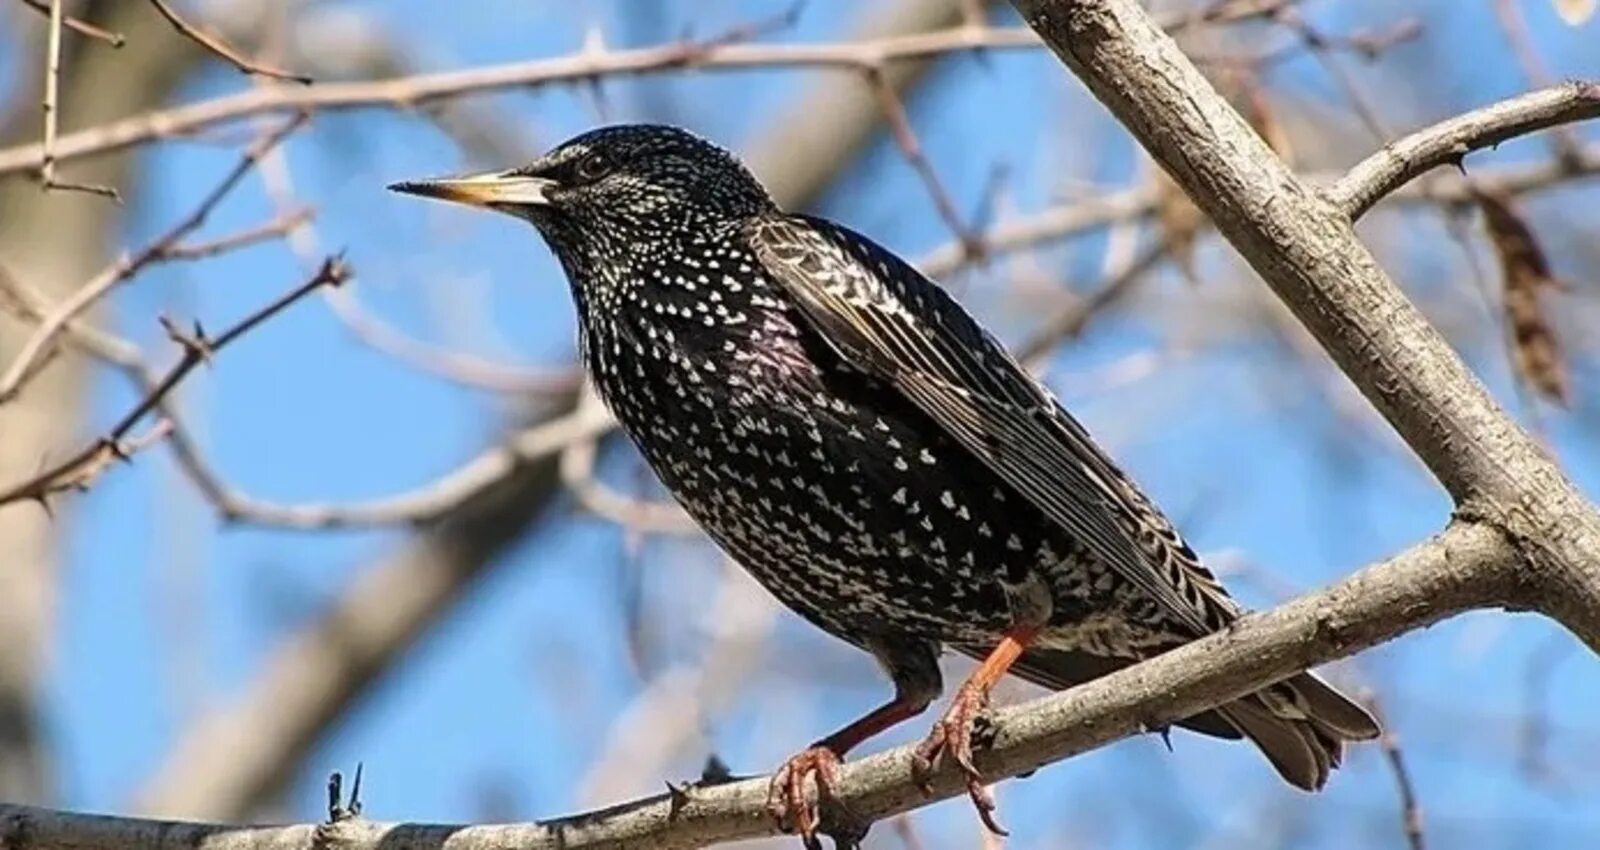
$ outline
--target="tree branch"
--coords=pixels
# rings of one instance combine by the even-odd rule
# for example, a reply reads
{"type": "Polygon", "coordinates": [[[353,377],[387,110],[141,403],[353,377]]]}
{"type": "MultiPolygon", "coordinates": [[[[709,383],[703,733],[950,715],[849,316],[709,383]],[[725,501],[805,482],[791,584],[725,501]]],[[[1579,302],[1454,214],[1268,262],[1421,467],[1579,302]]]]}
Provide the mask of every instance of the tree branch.
{"type": "Polygon", "coordinates": [[[45,58],[45,78],[44,94],[41,104],[43,116],[43,136],[38,174],[42,186],[47,190],[79,191],[103,196],[120,204],[120,197],[115,188],[106,185],[61,181],[56,178],[55,169],[58,159],[55,152],[60,112],[59,99],[62,31],[64,27],[62,0],[50,0],[47,11],[48,25],[45,58]]]}
{"type": "Polygon", "coordinates": [[[108,465],[153,441],[152,435],[166,436],[171,430],[172,424],[160,425],[151,434],[130,439],[131,430],[148,414],[162,405],[171,391],[197,366],[210,360],[213,354],[308,294],[324,286],[337,286],[345,281],[350,273],[340,260],[330,258],[305,282],[249,315],[214,338],[206,336],[197,325],[192,333],[182,331],[163,317],[162,321],[170,338],[182,345],[183,355],[141,400],[109,429],[108,433],[66,460],[13,485],[0,486],[0,506],[16,501],[35,500],[44,504],[50,495],[63,490],[84,487],[108,465]]]}
{"type": "Polygon", "coordinates": [[[1501,528],[1525,555],[1515,569],[1526,578],[1528,594],[1503,601],[1535,608],[1556,618],[1600,653],[1600,516],[1553,462],[1497,404],[1442,337],[1396,287],[1355,234],[1350,216],[1292,173],[1133,0],[1013,0],[1025,19],[1163,166],[1293,312],[1456,499],[1459,515],[1480,519],[1501,528]]]}
{"type": "MultiPolygon", "coordinates": [[[[1235,627],[1073,689],[995,712],[994,745],[978,754],[977,764],[987,777],[1017,776],[1044,765],[1185,717],[1321,663],[1339,658],[1466,610],[1492,605],[1516,591],[1483,576],[1510,576],[1519,554],[1494,528],[1460,522],[1415,548],[1357,573],[1330,588],[1241,620],[1235,627]]],[[[323,825],[248,827],[72,814],[0,803],[0,844],[11,850],[131,850],[175,846],[204,850],[305,850],[335,846],[349,850],[513,850],[593,850],[645,846],[665,850],[777,834],[765,810],[766,779],[756,778],[709,786],[696,786],[584,814],[531,823],[494,825],[385,824],[352,819],[323,825]]],[[[836,804],[825,807],[825,826],[847,837],[860,834],[869,822],[965,792],[964,779],[946,765],[933,776],[931,797],[925,797],[911,780],[912,747],[905,746],[843,765],[836,804]]]]}
{"type": "Polygon", "coordinates": [[[131,258],[123,258],[103,269],[42,319],[0,379],[0,405],[12,400],[32,375],[65,324],[92,306],[119,284],[134,277],[148,265],[170,258],[170,252],[184,239],[201,227],[215,209],[268,152],[303,124],[307,116],[300,114],[265,136],[242,155],[237,163],[191,212],[131,258]]]}
{"type": "MultiPolygon", "coordinates": [[[[742,44],[689,40],[625,50],[584,51],[561,57],[368,81],[320,83],[312,87],[268,87],[142,114],[60,136],[52,153],[56,162],[113,151],[157,139],[187,134],[219,124],[275,112],[335,110],[370,107],[411,108],[433,101],[512,88],[585,81],[599,77],[655,73],[685,69],[716,70],[786,67],[828,68],[869,72],[888,64],[922,60],[954,52],[1038,49],[1040,40],[1029,30],[1017,27],[962,27],[835,44],[742,44]]],[[[1204,16],[1186,12],[1167,17],[1174,29],[1265,17],[1293,0],[1254,0],[1220,3],[1216,12],[1204,16]]],[[[42,144],[28,144],[0,150],[0,175],[38,168],[45,158],[42,144]]]]}
{"type": "Polygon", "coordinates": [[[166,21],[179,33],[232,65],[245,74],[310,85],[313,81],[310,77],[281,70],[253,61],[247,58],[221,38],[186,20],[165,0],[150,0],[151,4],[166,21]]]}
{"type": "MultiPolygon", "coordinates": [[[[222,123],[284,111],[316,111],[374,107],[409,108],[443,99],[510,88],[576,82],[611,75],[631,75],[685,69],[746,69],[754,67],[812,67],[862,70],[890,62],[920,59],[952,51],[1037,49],[1039,41],[1031,31],[1016,27],[971,30],[960,28],[852,44],[709,44],[687,41],[629,49],[580,52],[565,56],[372,81],[322,83],[311,87],[265,87],[141,115],[59,136],[52,151],[54,162],[113,151],[158,139],[187,134],[222,123]]],[[[0,174],[39,168],[44,163],[44,146],[32,143],[0,151],[0,174]]]]}
{"type": "Polygon", "coordinates": [[[1431,169],[1447,164],[1461,165],[1467,153],[1497,145],[1515,137],[1572,122],[1600,117],[1600,82],[1573,81],[1565,84],[1535,91],[1446,119],[1395,141],[1360,162],[1326,191],[1330,200],[1353,220],[1382,198],[1431,169]]]}
{"type": "MultiPolygon", "coordinates": [[[[108,30],[77,18],[70,15],[64,15],[62,23],[66,27],[86,37],[94,38],[105,42],[115,48],[121,48],[126,42],[126,38],[120,33],[108,30]]],[[[43,0],[20,0],[23,4],[48,17],[52,14],[51,5],[43,0]]]]}

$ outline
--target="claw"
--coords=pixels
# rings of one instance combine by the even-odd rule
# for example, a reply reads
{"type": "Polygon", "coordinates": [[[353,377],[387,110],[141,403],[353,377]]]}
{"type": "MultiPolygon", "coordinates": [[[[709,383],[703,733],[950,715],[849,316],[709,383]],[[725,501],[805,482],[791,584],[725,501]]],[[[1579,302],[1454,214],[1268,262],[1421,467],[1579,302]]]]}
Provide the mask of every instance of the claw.
{"type": "Polygon", "coordinates": [[[935,759],[942,756],[953,761],[965,777],[967,792],[986,828],[998,836],[1007,836],[1008,832],[999,825],[994,816],[997,805],[972,760],[972,742],[974,726],[987,701],[987,695],[982,688],[964,686],[956,694],[944,716],[934,724],[928,735],[914,750],[912,765],[912,777],[926,795],[931,793],[931,774],[935,759]]]}
{"type": "Polygon", "coordinates": [[[808,850],[820,850],[821,844],[816,835],[821,822],[820,803],[825,798],[832,798],[837,782],[840,758],[833,750],[822,746],[813,746],[788,759],[774,774],[768,789],[767,810],[783,831],[798,833],[808,850]],[[806,793],[806,779],[814,776],[817,790],[815,804],[809,799],[806,793]]]}

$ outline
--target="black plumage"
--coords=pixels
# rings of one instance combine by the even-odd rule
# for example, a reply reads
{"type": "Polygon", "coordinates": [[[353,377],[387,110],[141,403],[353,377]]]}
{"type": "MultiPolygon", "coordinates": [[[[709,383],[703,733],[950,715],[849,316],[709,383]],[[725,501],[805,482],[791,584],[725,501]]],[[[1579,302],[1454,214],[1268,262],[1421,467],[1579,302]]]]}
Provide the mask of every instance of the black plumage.
{"type": "MultiPolygon", "coordinates": [[[[782,602],[812,623],[874,654],[896,684],[896,699],[793,759],[774,779],[775,802],[807,834],[816,822],[798,789],[809,774],[826,785],[842,752],[881,729],[921,712],[941,690],[936,655],[946,647],[984,660],[920,752],[929,759],[943,750],[967,768],[979,809],[991,808],[968,761],[970,723],[993,681],[1007,671],[1052,688],[1065,688],[1225,627],[1242,612],[1172,526],[1064,409],[942,289],[868,238],[822,219],[782,213],[734,156],[678,128],[634,125],[602,129],[577,137],[524,169],[396,186],[399,190],[496,208],[533,222],[563,264],[577,305],[582,355],[595,387],[666,486],[703,528],[782,602]]],[[[1184,722],[1200,732],[1253,739],[1290,783],[1315,790],[1338,762],[1343,741],[1376,736],[1378,727],[1365,712],[1311,675],[1305,674],[1184,722]]]]}

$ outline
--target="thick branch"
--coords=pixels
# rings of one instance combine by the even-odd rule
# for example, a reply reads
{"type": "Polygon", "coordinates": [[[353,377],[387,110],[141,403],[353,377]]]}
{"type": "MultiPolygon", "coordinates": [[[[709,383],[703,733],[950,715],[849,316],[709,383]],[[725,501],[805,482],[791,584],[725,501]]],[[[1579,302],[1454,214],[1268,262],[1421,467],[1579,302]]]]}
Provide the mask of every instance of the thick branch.
{"type": "MultiPolygon", "coordinates": [[[[994,746],[979,754],[978,765],[989,777],[1013,776],[1224,702],[1314,665],[1338,658],[1463,611],[1492,604],[1515,591],[1482,578],[1504,574],[1519,555],[1495,530],[1477,524],[1459,524],[1395,558],[1363,570],[1331,588],[1241,621],[1236,627],[1071,690],[997,712],[994,746]]],[[[130,850],[174,846],[206,850],[296,850],[335,846],[351,850],[422,850],[426,848],[521,850],[647,847],[668,850],[776,833],[765,811],[766,780],[759,778],[689,789],[589,813],[535,823],[473,826],[375,823],[357,820],[325,825],[246,827],[67,814],[29,807],[0,805],[0,845],[12,850],[130,850]]],[[[838,790],[843,809],[832,810],[833,828],[848,833],[867,822],[928,804],[910,778],[911,747],[903,747],[844,765],[838,790]]],[[[963,793],[964,780],[948,769],[933,776],[933,799],[963,793]]]]}
{"type": "Polygon", "coordinates": [[[1521,568],[1540,586],[1536,595],[1514,601],[1552,614],[1600,652],[1600,516],[1539,447],[1495,402],[1439,334],[1386,275],[1356,235],[1346,212],[1292,174],[1134,0],[1014,0],[1015,5],[1058,55],[1116,115],[1209,216],[1221,232],[1299,318],[1451,493],[1464,515],[1482,518],[1505,530],[1527,555],[1521,568]]]}

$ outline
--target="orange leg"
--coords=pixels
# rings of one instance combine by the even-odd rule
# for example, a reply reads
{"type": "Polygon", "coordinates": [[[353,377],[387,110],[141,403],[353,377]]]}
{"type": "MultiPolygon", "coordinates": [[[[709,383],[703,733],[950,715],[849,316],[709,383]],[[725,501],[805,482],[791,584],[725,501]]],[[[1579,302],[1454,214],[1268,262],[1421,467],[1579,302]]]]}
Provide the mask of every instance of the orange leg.
{"type": "Polygon", "coordinates": [[[822,798],[834,794],[841,757],[865,740],[897,724],[920,714],[927,708],[928,700],[897,692],[894,699],[788,759],[774,774],[769,787],[767,807],[782,828],[798,832],[808,847],[820,847],[815,834],[820,822],[819,804],[822,798]],[[817,787],[817,804],[810,802],[805,793],[805,780],[814,776],[817,787]]]}
{"type": "Polygon", "coordinates": [[[935,758],[942,753],[954,761],[966,777],[968,793],[985,825],[997,835],[1008,834],[992,818],[996,805],[972,761],[972,736],[974,721],[987,704],[992,687],[1011,667],[1040,632],[1037,627],[1015,627],[1007,631],[996,647],[957,690],[947,711],[916,750],[913,764],[915,773],[925,789],[935,758]]]}

